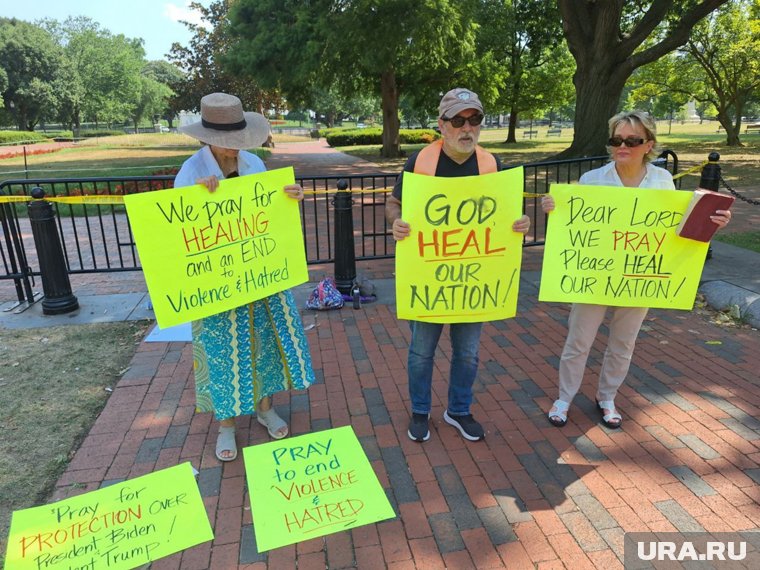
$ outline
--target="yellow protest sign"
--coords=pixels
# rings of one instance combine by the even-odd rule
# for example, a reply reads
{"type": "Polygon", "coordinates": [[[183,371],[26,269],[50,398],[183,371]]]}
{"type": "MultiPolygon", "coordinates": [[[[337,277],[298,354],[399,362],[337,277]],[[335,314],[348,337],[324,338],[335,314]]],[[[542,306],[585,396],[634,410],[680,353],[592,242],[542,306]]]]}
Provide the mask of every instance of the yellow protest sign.
{"type": "Polygon", "coordinates": [[[709,244],[679,237],[674,233],[691,198],[692,193],[679,191],[579,185],[552,185],[550,190],[557,208],[550,214],[543,263],[539,297],[540,301],[559,301],[621,306],[683,309],[688,310],[692,308],[709,244]]]}
{"type": "Polygon", "coordinates": [[[487,175],[450,178],[428,176],[405,172],[403,180],[402,219],[410,224],[412,235],[396,243],[396,289],[398,318],[439,323],[480,322],[515,317],[522,255],[522,234],[512,232],[512,225],[522,214],[523,168],[516,168],[487,175]]]}
{"type": "Polygon", "coordinates": [[[12,516],[5,566],[6,570],[67,570],[72,569],[101,570],[125,570],[135,568],[214,538],[190,463],[184,463],[176,466],[55,503],[14,512],[12,516]]]}
{"type": "Polygon", "coordinates": [[[290,544],[330,534],[394,517],[394,512],[351,426],[337,428],[244,448],[243,453],[258,551],[262,552],[290,544]]]}
{"type": "Polygon", "coordinates": [[[294,183],[293,168],[286,168],[221,181],[218,191],[211,193],[202,185],[125,196],[127,211],[158,323],[164,328],[226,311],[305,282],[308,277],[298,203],[283,192],[283,185],[294,183]]]}

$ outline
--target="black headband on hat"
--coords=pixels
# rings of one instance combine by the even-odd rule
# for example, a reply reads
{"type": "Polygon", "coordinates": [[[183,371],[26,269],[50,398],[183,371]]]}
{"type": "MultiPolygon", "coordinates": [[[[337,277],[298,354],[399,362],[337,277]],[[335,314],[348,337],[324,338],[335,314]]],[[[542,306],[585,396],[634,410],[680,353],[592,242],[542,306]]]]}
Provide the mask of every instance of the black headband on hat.
{"type": "Polygon", "coordinates": [[[201,122],[204,127],[216,130],[223,131],[235,131],[242,130],[246,128],[247,124],[246,120],[244,119],[236,123],[214,123],[206,120],[202,118],[201,122]]]}

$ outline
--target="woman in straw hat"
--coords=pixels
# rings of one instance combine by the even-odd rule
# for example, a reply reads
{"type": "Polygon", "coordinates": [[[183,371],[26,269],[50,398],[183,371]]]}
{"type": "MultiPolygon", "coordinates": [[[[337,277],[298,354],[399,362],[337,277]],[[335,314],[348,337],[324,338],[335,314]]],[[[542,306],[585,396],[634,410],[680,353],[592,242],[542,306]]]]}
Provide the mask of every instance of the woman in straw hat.
{"type": "MultiPolygon", "coordinates": [[[[291,293],[286,291],[193,323],[193,344],[197,407],[200,412],[213,411],[220,424],[215,456],[222,461],[233,461],[237,456],[235,437],[235,417],[256,412],[258,422],[266,427],[270,436],[278,440],[288,434],[288,426],[272,407],[271,396],[278,391],[307,388],[314,380],[309,350],[298,310],[291,293]]],[[[201,122],[181,127],[180,131],[204,143],[203,147],[183,164],[175,180],[174,187],[202,184],[211,192],[216,191],[222,179],[266,171],[262,159],[242,149],[259,147],[268,139],[269,127],[267,119],[259,113],[243,112],[241,101],[236,96],[220,93],[214,93],[201,98],[201,122]]],[[[299,184],[284,186],[284,192],[294,199],[303,200],[303,190],[299,184]]]]}

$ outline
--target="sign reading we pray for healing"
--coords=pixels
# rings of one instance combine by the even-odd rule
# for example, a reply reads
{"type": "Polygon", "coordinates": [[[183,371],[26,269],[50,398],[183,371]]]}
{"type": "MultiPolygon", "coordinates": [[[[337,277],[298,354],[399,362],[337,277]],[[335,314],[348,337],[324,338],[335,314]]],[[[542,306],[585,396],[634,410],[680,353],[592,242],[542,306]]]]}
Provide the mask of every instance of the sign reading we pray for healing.
{"type": "Polygon", "coordinates": [[[6,570],[125,570],[140,567],[165,556],[213,539],[213,534],[190,462],[179,465],[51,504],[13,512],[5,564],[6,570]]]}
{"type": "Polygon", "coordinates": [[[351,426],[337,428],[245,448],[243,452],[257,547],[260,552],[391,518],[395,514],[351,426]]]}
{"type": "Polygon", "coordinates": [[[411,235],[396,243],[396,289],[398,318],[440,323],[481,322],[514,317],[516,309],[522,254],[522,234],[512,231],[512,225],[522,214],[523,169],[517,168],[486,175],[450,178],[427,176],[405,172],[403,178],[402,219],[410,224],[411,235]]]}
{"type": "Polygon", "coordinates": [[[212,194],[202,185],[125,196],[124,199],[158,324],[164,328],[223,312],[308,281],[308,276],[298,202],[284,194],[283,186],[294,183],[293,168],[286,168],[221,181],[218,189],[212,194]]]}
{"type": "Polygon", "coordinates": [[[693,193],[679,191],[579,185],[552,185],[550,192],[555,201],[555,210],[550,214],[543,261],[539,300],[572,302],[620,306],[682,309],[691,310],[709,244],[679,237],[675,233],[693,193]]]}

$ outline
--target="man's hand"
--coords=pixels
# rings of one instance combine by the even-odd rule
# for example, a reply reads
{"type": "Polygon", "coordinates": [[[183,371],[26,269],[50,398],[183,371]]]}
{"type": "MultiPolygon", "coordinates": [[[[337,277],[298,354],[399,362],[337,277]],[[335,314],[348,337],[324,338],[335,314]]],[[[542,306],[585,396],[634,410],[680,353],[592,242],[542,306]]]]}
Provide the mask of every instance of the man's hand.
{"type": "Polygon", "coordinates": [[[525,234],[529,231],[530,227],[530,219],[527,215],[523,215],[523,216],[514,222],[512,228],[514,232],[525,234]]]}
{"type": "Polygon", "coordinates": [[[410,225],[406,222],[399,218],[397,218],[392,225],[392,233],[393,237],[397,242],[409,236],[411,232],[410,225]]]}

